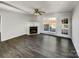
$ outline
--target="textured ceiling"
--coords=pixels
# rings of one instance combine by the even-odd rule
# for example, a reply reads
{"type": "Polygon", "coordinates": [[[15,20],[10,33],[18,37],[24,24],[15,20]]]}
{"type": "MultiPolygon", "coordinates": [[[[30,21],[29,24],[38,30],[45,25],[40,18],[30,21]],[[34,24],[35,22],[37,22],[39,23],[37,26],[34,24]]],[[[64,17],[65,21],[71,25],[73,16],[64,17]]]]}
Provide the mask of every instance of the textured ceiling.
{"type": "Polygon", "coordinates": [[[79,5],[79,2],[77,1],[6,1],[6,3],[10,4],[19,8],[29,13],[32,13],[33,12],[33,8],[37,8],[41,10],[47,12],[45,13],[49,13],[62,12],[68,12],[73,11],[73,10],[78,3],[79,5]]]}

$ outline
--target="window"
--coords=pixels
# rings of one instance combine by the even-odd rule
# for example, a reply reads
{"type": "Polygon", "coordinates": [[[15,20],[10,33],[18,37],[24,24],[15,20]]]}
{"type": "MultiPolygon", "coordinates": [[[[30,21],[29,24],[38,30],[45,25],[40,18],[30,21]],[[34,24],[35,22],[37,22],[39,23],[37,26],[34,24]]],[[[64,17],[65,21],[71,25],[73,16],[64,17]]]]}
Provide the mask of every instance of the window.
{"type": "Polygon", "coordinates": [[[69,28],[68,27],[68,18],[64,18],[63,20],[62,18],[62,28],[61,33],[64,34],[68,35],[69,28]]]}
{"type": "Polygon", "coordinates": [[[44,27],[44,31],[47,31],[56,32],[56,24],[57,22],[55,17],[51,17],[53,18],[44,18],[43,21],[44,27]]]}

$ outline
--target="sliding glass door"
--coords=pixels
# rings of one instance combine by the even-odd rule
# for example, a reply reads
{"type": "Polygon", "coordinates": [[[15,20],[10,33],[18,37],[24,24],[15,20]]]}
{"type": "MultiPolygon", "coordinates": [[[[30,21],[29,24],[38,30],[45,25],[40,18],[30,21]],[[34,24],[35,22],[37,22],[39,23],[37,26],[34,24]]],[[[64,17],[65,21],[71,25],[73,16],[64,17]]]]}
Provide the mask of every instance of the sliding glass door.
{"type": "Polygon", "coordinates": [[[51,17],[53,18],[44,18],[43,21],[44,27],[44,31],[56,32],[56,27],[57,21],[55,17],[51,17]]]}

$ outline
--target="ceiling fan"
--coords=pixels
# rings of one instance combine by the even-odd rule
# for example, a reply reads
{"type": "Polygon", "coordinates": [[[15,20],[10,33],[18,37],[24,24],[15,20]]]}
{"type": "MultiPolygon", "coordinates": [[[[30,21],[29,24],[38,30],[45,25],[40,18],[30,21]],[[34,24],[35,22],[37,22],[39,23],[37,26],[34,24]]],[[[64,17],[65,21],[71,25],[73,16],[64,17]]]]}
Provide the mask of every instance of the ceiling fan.
{"type": "Polygon", "coordinates": [[[37,8],[34,8],[33,13],[34,15],[39,16],[37,15],[41,15],[47,12],[41,11],[37,8]]]}

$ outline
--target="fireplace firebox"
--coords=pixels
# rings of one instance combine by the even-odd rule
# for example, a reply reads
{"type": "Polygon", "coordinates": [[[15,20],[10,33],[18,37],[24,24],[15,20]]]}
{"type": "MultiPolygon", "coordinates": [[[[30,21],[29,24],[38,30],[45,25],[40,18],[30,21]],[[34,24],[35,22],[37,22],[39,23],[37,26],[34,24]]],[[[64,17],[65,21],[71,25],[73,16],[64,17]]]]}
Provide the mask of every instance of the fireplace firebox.
{"type": "Polygon", "coordinates": [[[30,27],[30,34],[37,34],[38,30],[38,28],[36,27],[30,27]]]}

